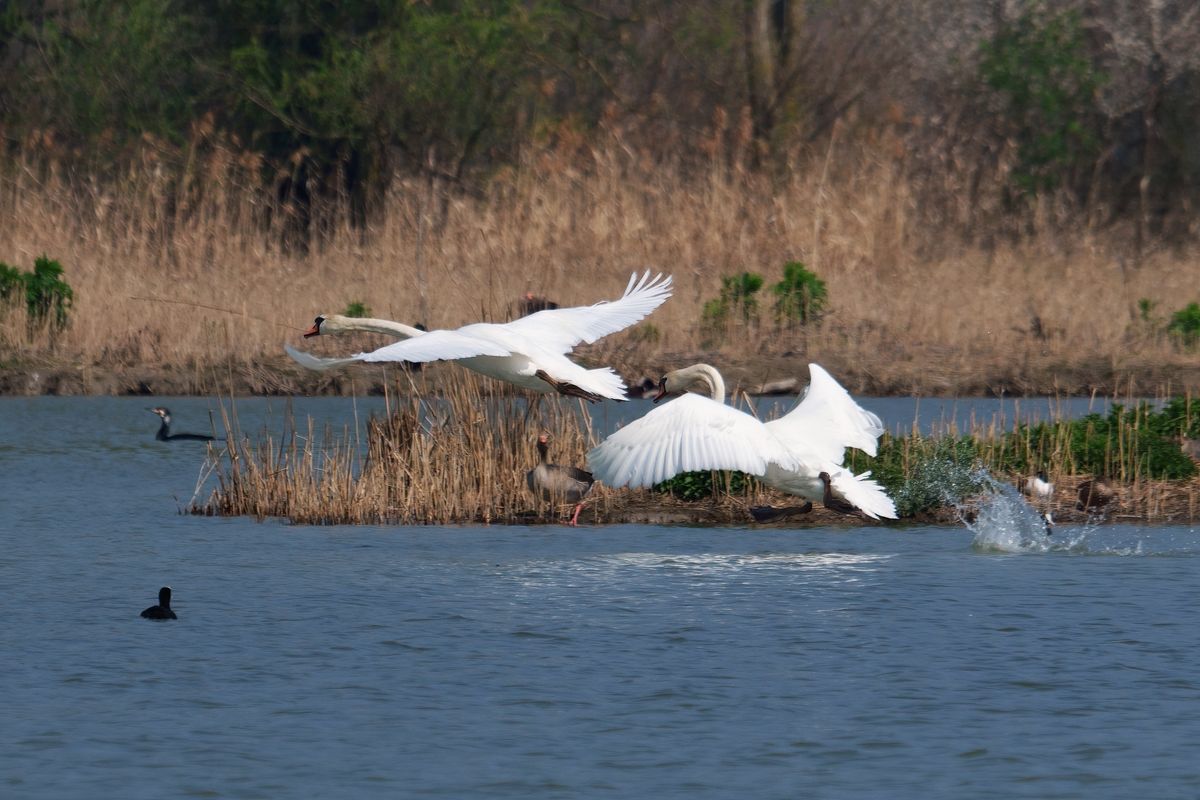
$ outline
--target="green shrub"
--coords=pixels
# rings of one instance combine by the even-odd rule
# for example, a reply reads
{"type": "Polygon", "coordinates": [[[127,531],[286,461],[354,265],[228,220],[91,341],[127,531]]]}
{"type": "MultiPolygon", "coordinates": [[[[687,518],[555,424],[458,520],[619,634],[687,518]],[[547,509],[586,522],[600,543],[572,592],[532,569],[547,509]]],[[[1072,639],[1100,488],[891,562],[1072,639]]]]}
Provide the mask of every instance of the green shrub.
{"type": "Polygon", "coordinates": [[[738,317],[744,323],[757,322],[759,315],[756,294],[764,284],[763,276],[750,272],[744,272],[739,275],[722,277],[722,288],[719,297],[706,302],[702,311],[702,326],[705,346],[711,346],[717,343],[718,337],[725,333],[730,322],[738,317]]]}
{"type": "Polygon", "coordinates": [[[365,318],[370,316],[370,310],[361,302],[355,301],[348,304],[342,315],[353,318],[365,318]]]}
{"type": "Polygon", "coordinates": [[[19,270],[0,262],[0,303],[16,302],[24,296],[24,276],[19,270]]]}
{"type": "Polygon", "coordinates": [[[59,262],[43,256],[35,260],[34,271],[25,275],[27,308],[32,324],[40,325],[48,321],[53,329],[60,330],[65,327],[68,321],[68,312],[73,300],[73,289],[62,279],[63,269],[59,262]]]}
{"type": "Polygon", "coordinates": [[[62,279],[63,269],[60,263],[43,256],[36,259],[33,272],[23,272],[0,262],[0,301],[12,302],[24,295],[29,326],[35,328],[48,323],[55,332],[64,329],[68,322],[69,310],[73,301],[73,289],[62,279]]]}
{"type": "Polygon", "coordinates": [[[805,324],[815,320],[824,309],[827,298],[827,290],[825,282],[806,268],[805,263],[798,261],[785,263],[783,279],[771,288],[776,297],[775,310],[777,320],[805,324]]]}
{"type": "Polygon", "coordinates": [[[752,488],[752,478],[738,471],[725,472],[717,471],[697,471],[682,473],[654,486],[654,491],[671,495],[686,501],[692,501],[713,498],[723,494],[743,495],[752,488]]]}
{"type": "Polygon", "coordinates": [[[1200,303],[1193,302],[1184,308],[1172,314],[1171,320],[1167,328],[1169,334],[1176,338],[1186,347],[1193,347],[1200,343],[1200,303]]]}

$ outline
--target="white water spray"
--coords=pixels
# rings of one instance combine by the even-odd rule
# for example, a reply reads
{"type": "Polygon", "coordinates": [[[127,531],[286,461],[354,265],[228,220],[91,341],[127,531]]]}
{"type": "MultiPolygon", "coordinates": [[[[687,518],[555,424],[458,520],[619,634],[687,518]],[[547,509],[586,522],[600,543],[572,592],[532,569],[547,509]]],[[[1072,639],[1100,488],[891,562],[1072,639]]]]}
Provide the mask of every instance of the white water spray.
{"type": "Polygon", "coordinates": [[[987,552],[1020,553],[1039,553],[1077,550],[1094,525],[1064,527],[1048,524],[1048,516],[1052,516],[1051,511],[1031,504],[1015,487],[996,479],[985,467],[977,465],[971,469],[968,479],[982,490],[967,501],[949,498],[963,524],[974,534],[972,545],[975,549],[987,552]]]}

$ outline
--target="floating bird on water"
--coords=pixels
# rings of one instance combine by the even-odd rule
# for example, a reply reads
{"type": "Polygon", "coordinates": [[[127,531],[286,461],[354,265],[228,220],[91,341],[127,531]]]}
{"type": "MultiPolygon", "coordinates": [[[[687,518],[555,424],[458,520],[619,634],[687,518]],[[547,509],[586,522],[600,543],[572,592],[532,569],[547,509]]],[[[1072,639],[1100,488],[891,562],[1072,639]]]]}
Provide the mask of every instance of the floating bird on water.
{"type": "Polygon", "coordinates": [[[172,591],[170,587],[164,586],[159,591],[158,600],[158,604],[147,608],[141,612],[140,616],[143,618],[157,620],[173,620],[178,618],[170,607],[170,603],[172,591]]]}
{"type": "Polygon", "coordinates": [[[170,429],[171,417],[169,409],[162,407],[156,407],[147,409],[161,418],[161,424],[155,438],[160,441],[192,440],[197,441],[212,441],[214,437],[207,435],[188,433],[183,433],[171,434],[170,429]]]}
{"type": "Polygon", "coordinates": [[[1054,495],[1054,484],[1049,482],[1046,471],[1042,470],[1035,475],[1028,477],[1021,483],[1020,488],[1023,494],[1030,497],[1040,499],[1047,499],[1054,495]]]}
{"type": "Polygon", "coordinates": [[[594,480],[592,473],[573,467],[548,463],[548,435],[543,433],[538,438],[539,465],[526,473],[527,486],[534,494],[551,503],[567,502],[576,504],[569,525],[577,526],[584,499],[593,488],[594,480]]]}
{"type": "Polygon", "coordinates": [[[578,343],[590,343],[641,321],[671,296],[671,276],[653,276],[648,271],[642,276],[632,275],[622,298],[587,306],[543,310],[505,324],[473,323],[454,330],[419,331],[409,326],[385,320],[352,318],[326,315],[318,316],[304,337],[347,331],[374,331],[396,336],[405,340],[347,358],[324,359],[285,346],[285,350],[305,368],[322,370],[358,362],[407,362],[454,361],[474,371],[537,392],[554,392],[595,402],[604,398],[625,400],[625,383],[611,368],[585,369],[566,357],[578,343]]]}
{"type": "Polygon", "coordinates": [[[842,467],[845,449],[853,446],[873,456],[883,428],[878,416],[861,408],[838,382],[817,364],[809,364],[811,379],[807,392],[795,408],[782,418],[764,423],[750,415],[724,404],[725,386],[720,373],[710,365],[698,364],[668,373],[660,381],[656,402],[674,391],[686,394],[626,425],[588,453],[588,464],[599,479],[610,486],[652,486],[677,474],[696,470],[738,470],[758,478],[765,484],[792,495],[825,502],[826,494],[846,501],[871,518],[897,517],[894,503],[868,473],[857,475],[842,467]],[[685,393],[692,385],[708,389],[708,397],[685,393]],[[828,484],[820,479],[822,471],[830,476],[828,484]]]}

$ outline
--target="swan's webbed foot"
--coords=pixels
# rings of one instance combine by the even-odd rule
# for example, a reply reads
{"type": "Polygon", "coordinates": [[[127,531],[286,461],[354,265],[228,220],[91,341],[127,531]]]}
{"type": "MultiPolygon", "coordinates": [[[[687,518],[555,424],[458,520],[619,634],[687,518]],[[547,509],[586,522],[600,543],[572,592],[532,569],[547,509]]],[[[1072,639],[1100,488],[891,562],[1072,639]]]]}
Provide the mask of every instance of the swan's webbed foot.
{"type": "Polygon", "coordinates": [[[862,512],[854,505],[840,498],[835,497],[826,500],[823,504],[827,509],[838,513],[850,516],[864,516],[862,512]]]}
{"type": "Polygon", "coordinates": [[[557,392],[565,396],[581,398],[593,403],[598,402],[604,398],[600,394],[588,391],[568,382],[556,380],[543,370],[538,370],[535,374],[536,377],[544,381],[548,384],[557,392]]]}
{"type": "Polygon", "coordinates": [[[767,522],[799,514],[810,513],[813,507],[812,502],[807,502],[802,506],[789,506],[777,508],[768,505],[762,506],[753,506],[749,508],[749,512],[756,522],[767,522]]]}

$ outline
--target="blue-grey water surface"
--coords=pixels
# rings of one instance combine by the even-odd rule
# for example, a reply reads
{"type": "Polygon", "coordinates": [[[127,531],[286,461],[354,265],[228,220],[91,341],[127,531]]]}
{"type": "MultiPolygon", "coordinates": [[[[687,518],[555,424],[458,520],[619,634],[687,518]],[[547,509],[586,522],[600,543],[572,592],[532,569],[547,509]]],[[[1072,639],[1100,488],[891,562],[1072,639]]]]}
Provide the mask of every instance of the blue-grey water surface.
{"type": "MultiPolygon", "coordinates": [[[[0,798],[321,797],[572,798],[1194,798],[1200,795],[1200,624],[1200,532],[1187,526],[1065,528],[1034,548],[961,527],[770,530],[672,527],[310,527],[179,515],[202,477],[203,443],[154,441],[157,420],[143,408],[168,403],[178,430],[206,431],[212,400],[145,398],[2,398],[0,404],[0,580],[5,604],[0,623],[0,798]],[[178,622],[152,622],[137,617],[164,583],[173,586],[178,622]]],[[[296,400],[296,411],[341,423],[352,418],[352,400],[296,400]]],[[[281,401],[238,400],[243,427],[280,423],[281,401]]],[[[911,424],[911,406],[884,422],[911,424]]]]}

